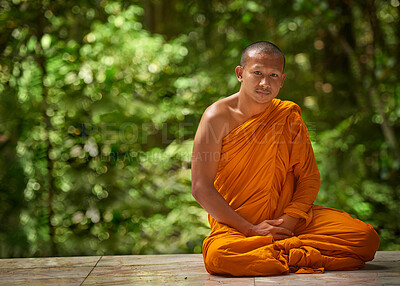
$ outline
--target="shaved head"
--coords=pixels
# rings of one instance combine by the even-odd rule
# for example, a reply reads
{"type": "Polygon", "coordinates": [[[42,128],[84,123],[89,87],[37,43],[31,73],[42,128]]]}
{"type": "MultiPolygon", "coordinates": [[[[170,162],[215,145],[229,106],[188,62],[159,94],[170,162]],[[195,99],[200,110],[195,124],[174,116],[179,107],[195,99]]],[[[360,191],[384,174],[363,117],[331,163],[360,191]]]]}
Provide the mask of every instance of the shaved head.
{"type": "Polygon", "coordinates": [[[256,42],[246,47],[243,51],[241,57],[240,64],[244,69],[245,65],[250,53],[255,52],[260,52],[268,54],[278,54],[282,55],[284,62],[283,69],[284,71],[285,65],[285,57],[283,53],[277,46],[270,42],[266,41],[259,41],[261,42],[256,42]]]}

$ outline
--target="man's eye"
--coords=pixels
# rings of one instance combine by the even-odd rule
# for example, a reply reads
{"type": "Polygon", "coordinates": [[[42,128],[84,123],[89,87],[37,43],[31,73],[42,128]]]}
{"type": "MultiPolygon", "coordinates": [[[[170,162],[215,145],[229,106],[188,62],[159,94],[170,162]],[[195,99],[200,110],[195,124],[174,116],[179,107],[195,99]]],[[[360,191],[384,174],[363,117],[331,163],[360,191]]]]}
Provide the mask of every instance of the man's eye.
{"type": "Polygon", "coordinates": [[[274,73],[270,75],[273,77],[278,77],[278,75],[274,73]]]}
{"type": "Polygon", "coordinates": [[[253,72],[257,75],[261,75],[261,72],[257,71],[253,72]]]}

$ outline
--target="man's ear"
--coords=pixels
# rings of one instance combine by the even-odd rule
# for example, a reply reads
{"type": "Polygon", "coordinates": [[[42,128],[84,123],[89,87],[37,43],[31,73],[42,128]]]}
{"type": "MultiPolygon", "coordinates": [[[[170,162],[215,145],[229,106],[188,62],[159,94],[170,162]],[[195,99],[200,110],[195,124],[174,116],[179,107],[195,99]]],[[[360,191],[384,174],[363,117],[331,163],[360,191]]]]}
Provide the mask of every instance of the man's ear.
{"type": "Polygon", "coordinates": [[[239,82],[242,82],[243,81],[243,77],[242,77],[244,69],[243,67],[239,65],[239,66],[236,67],[235,70],[236,75],[239,82]]]}
{"type": "Polygon", "coordinates": [[[287,73],[283,73],[282,76],[281,87],[283,87],[283,84],[285,80],[287,75],[285,74],[287,73]]]}

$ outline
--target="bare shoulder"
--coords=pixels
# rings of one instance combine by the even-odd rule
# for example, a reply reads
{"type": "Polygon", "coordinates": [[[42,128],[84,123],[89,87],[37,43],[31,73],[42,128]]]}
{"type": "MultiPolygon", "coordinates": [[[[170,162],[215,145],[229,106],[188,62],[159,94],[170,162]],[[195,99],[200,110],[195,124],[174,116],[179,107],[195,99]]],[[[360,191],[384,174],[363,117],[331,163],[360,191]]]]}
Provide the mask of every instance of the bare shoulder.
{"type": "Polygon", "coordinates": [[[237,95],[235,94],[219,100],[214,103],[207,108],[204,113],[201,120],[199,127],[200,128],[208,132],[212,132],[216,138],[221,139],[226,136],[235,124],[233,113],[234,108],[237,103],[237,95]]]}
{"type": "Polygon", "coordinates": [[[217,120],[221,120],[225,119],[226,120],[229,115],[229,107],[228,102],[230,102],[226,100],[229,98],[224,98],[215,102],[206,109],[203,115],[203,119],[210,120],[208,119],[217,120]]]}

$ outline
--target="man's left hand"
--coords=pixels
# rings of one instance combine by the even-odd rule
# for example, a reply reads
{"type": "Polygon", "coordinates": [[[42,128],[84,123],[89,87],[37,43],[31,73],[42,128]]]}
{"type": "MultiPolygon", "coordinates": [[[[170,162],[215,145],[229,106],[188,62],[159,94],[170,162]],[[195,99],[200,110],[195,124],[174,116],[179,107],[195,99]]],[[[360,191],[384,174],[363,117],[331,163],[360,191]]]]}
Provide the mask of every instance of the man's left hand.
{"type": "Polygon", "coordinates": [[[295,233],[294,231],[297,224],[299,220],[299,218],[296,218],[291,216],[287,214],[283,214],[283,215],[276,219],[283,219],[283,224],[282,222],[279,226],[287,229],[293,233],[295,233]]]}

